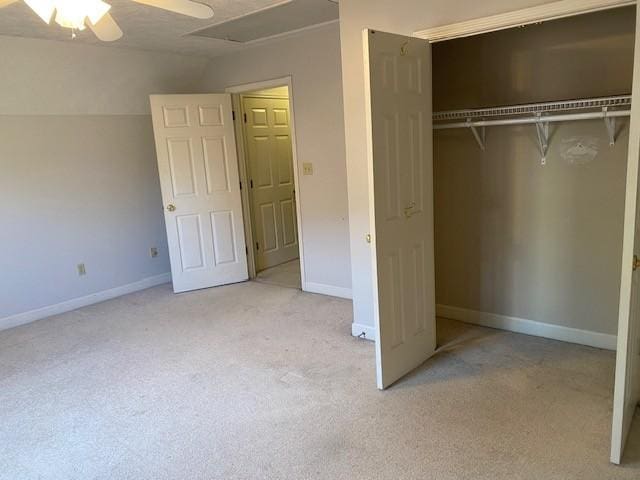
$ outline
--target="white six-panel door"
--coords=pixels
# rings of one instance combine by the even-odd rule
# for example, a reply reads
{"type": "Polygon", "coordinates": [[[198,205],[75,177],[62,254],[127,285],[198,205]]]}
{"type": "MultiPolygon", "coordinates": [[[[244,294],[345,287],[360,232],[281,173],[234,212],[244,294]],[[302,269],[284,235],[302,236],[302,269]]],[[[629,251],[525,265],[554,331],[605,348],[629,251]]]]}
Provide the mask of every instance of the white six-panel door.
{"type": "Polygon", "coordinates": [[[632,114],[630,122],[624,221],[619,313],[614,396],[612,424],[611,461],[616,464],[621,462],[626,441],[640,397],[640,269],[634,260],[640,257],[640,205],[638,201],[640,142],[640,54],[640,7],[636,12],[636,31],[634,61],[632,114]]]}
{"type": "Polygon", "coordinates": [[[201,95],[152,95],[150,99],[161,189],[162,193],[174,291],[180,292],[248,280],[236,147],[232,117],[231,99],[229,94],[205,94],[201,95]]]}
{"type": "Polygon", "coordinates": [[[299,255],[297,234],[294,175],[289,118],[289,99],[243,96],[243,106],[245,131],[249,169],[251,206],[253,214],[255,238],[255,248],[256,267],[258,271],[296,259],[299,255]]]}
{"type": "Polygon", "coordinates": [[[366,77],[369,183],[372,263],[373,267],[374,313],[377,332],[376,343],[377,383],[379,388],[385,388],[421,364],[435,352],[436,344],[434,273],[431,76],[430,44],[423,40],[368,30],[364,32],[365,62],[369,70],[366,77]]]}

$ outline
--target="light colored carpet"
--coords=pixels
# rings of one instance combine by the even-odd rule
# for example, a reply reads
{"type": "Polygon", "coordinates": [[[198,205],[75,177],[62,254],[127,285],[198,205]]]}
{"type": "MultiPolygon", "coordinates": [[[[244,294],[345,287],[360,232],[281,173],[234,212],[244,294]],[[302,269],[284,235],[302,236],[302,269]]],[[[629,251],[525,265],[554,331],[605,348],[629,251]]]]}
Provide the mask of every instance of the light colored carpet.
{"type": "Polygon", "coordinates": [[[413,374],[384,393],[375,389],[373,343],[350,337],[351,305],[348,301],[252,282],[176,295],[165,285],[0,333],[0,478],[13,480],[50,479],[186,479],[393,479],[514,479],[603,480],[640,478],[640,441],[636,423],[625,468],[608,464],[614,353],[442,320],[439,325],[441,342],[450,345],[413,374]]]}
{"type": "Polygon", "coordinates": [[[257,273],[256,280],[260,282],[275,285],[291,288],[301,289],[301,282],[300,263],[299,258],[285,263],[269,268],[257,273]]]}

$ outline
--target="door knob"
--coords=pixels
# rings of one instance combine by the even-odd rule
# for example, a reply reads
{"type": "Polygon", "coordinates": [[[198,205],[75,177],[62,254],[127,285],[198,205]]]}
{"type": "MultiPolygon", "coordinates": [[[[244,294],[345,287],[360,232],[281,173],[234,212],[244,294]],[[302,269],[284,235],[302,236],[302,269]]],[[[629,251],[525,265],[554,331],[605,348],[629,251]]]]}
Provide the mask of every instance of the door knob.
{"type": "Polygon", "coordinates": [[[176,209],[175,205],[171,204],[168,204],[166,208],[169,212],[172,212],[176,210],[176,209]]]}

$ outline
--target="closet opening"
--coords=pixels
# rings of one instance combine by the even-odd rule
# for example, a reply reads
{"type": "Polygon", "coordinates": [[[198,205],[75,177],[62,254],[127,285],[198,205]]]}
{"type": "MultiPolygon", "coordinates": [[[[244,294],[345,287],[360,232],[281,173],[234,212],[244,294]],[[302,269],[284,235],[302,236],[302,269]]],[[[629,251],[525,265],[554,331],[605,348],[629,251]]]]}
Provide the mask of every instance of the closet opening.
{"type": "Polygon", "coordinates": [[[547,7],[542,7],[421,31],[414,38],[370,29],[364,30],[365,91],[370,225],[373,231],[367,238],[372,256],[373,314],[376,330],[376,379],[378,388],[385,390],[413,370],[410,381],[466,382],[486,392],[472,397],[479,412],[490,411],[497,402],[516,406],[517,416],[499,413],[506,423],[524,418],[543,428],[559,449],[562,439],[592,437],[603,443],[611,432],[611,462],[619,463],[638,401],[640,313],[637,300],[640,278],[632,272],[634,245],[638,246],[638,106],[630,102],[640,94],[640,78],[633,78],[634,67],[640,60],[636,38],[636,8],[625,6],[430,44],[426,40],[470,31],[473,25],[507,25],[511,18],[545,18],[547,7]]]}
{"type": "MultiPolygon", "coordinates": [[[[465,345],[482,345],[481,349],[503,353],[504,363],[477,366],[489,375],[488,382],[520,370],[523,375],[537,377],[540,389],[554,389],[554,368],[559,365],[574,372],[566,380],[593,395],[603,395],[606,401],[591,401],[582,406],[606,417],[611,409],[616,357],[624,224],[626,175],[633,77],[636,12],[633,5],[432,44],[433,156],[435,280],[438,350],[462,352],[463,360],[473,354],[465,354],[465,345]],[[468,324],[475,324],[589,346],[526,341],[524,336],[500,342],[501,330],[480,330],[468,324]],[[608,354],[589,347],[609,350],[608,354]]],[[[558,398],[558,404],[547,409],[548,421],[565,422],[571,417],[553,419],[567,398],[558,398]]],[[[619,462],[618,432],[614,421],[611,461],[619,462]]],[[[509,396],[517,386],[508,383],[502,393],[509,396]]],[[[601,440],[606,443],[610,431],[604,431],[601,440]]],[[[524,400],[522,409],[531,408],[524,400]]]]}
{"type": "Polygon", "coordinates": [[[626,170],[635,32],[635,6],[587,14],[432,44],[435,259],[436,297],[439,330],[446,339],[447,318],[614,350],[618,312],[626,170]]]}

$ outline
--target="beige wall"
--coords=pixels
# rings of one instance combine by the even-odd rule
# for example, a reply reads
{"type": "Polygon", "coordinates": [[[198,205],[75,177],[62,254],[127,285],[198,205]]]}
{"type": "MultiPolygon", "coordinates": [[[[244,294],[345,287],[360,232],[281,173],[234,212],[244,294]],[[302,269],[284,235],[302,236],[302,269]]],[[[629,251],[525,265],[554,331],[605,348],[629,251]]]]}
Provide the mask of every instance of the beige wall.
{"type": "Polygon", "coordinates": [[[433,44],[433,84],[434,110],[445,110],[475,108],[497,105],[511,105],[526,102],[539,102],[612,95],[631,94],[635,29],[635,7],[625,7],[512,29],[433,44]]]}
{"type": "Polygon", "coordinates": [[[0,108],[0,115],[131,115],[150,114],[148,95],[156,93],[194,93],[209,59],[98,46],[15,37],[0,36],[0,108]]]}
{"type": "Polygon", "coordinates": [[[354,322],[365,327],[373,327],[371,269],[370,252],[364,236],[370,231],[366,158],[366,143],[364,89],[364,69],[362,39],[362,29],[371,28],[394,33],[409,35],[418,30],[520,9],[550,2],[535,0],[489,0],[480,2],[469,0],[434,0],[427,2],[419,0],[398,0],[392,3],[387,0],[350,0],[340,3],[345,128],[346,151],[348,178],[351,257],[352,267],[352,284],[354,304],[354,322]]]}
{"type": "Polygon", "coordinates": [[[158,277],[169,272],[168,256],[148,99],[150,93],[175,93],[196,91],[208,60],[62,42],[6,37],[0,37],[0,181],[2,226],[0,232],[0,328],[10,324],[21,314],[107,290],[158,277]],[[88,275],[79,277],[76,270],[77,263],[85,263],[88,275]],[[149,252],[151,245],[159,248],[159,256],[151,259],[149,252]]]}
{"type": "Polygon", "coordinates": [[[151,124],[147,116],[0,115],[0,164],[3,172],[0,176],[2,227],[0,231],[0,271],[0,329],[3,318],[146,279],[169,271],[166,241],[151,124]],[[80,277],[75,270],[78,263],[85,263],[88,275],[80,277]],[[155,260],[149,257],[150,246],[158,247],[160,254],[155,260]]]}
{"type": "Polygon", "coordinates": [[[301,212],[307,287],[344,296],[351,296],[351,281],[349,247],[349,229],[342,101],[339,27],[335,23],[300,33],[262,46],[258,46],[215,59],[211,62],[204,79],[203,88],[207,91],[223,91],[227,87],[288,76],[293,77],[292,99],[295,122],[300,185],[298,203],[301,212]],[[312,176],[301,174],[304,161],[313,163],[314,172],[312,176]]]}
{"type": "Polygon", "coordinates": [[[587,121],[552,127],[553,135],[545,166],[541,165],[535,130],[533,126],[493,127],[488,131],[486,149],[482,153],[470,132],[463,130],[438,131],[434,137],[436,290],[436,303],[615,335],[617,327],[628,127],[627,121],[615,146],[610,148],[603,121],[587,121]],[[571,152],[580,143],[594,150],[595,155],[572,156],[571,152]]]}

